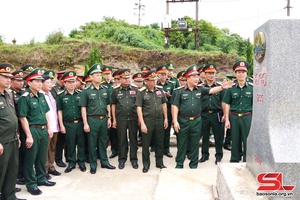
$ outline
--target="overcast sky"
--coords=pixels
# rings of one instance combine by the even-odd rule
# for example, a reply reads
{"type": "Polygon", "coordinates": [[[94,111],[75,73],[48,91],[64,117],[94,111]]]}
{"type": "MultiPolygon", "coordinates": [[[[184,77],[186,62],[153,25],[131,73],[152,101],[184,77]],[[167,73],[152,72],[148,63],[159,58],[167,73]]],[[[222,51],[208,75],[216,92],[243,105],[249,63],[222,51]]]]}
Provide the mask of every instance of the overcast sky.
{"type": "MultiPolygon", "coordinates": [[[[103,21],[103,16],[112,17],[124,20],[132,24],[138,24],[138,16],[133,14],[139,12],[135,9],[135,3],[140,3],[145,6],[141,16],[141,25],[148,25],[156,22],[161,23],[166,13],[166,0],[74,0],[70,1],[62,0],[25,0],[6,0],[0,2],[1,7],[0,16],[0,35],[4,36],[6,43],[10,43],[15,37],[18,44],[24,44],[29,43],[34,37],[35,42],[44,42],[47,35],[53,31],[62,30],[64,35],[68,35],[72,29],[79,28],[79,26],[92,21],[103,21]]],[[[250,38],[253,42],[253,33],[255,29],[270,19],[283,19],[287,18],[287,10],[283,8],[287,6],[287,0],[199,0],[199,20],[203,19],[208,21],[219,28],[229,28],[232,33],[236,33],[240,35],[244,38],[250,38]]],[[[169,3],[169,13],[172,19],[176,19],[186,15],[195,19],[195,2],[187,3],[169,3]]],[[[300,0],[290,0],[290,4],[292,7],[290,19],[300,19],[300,0]]]]}

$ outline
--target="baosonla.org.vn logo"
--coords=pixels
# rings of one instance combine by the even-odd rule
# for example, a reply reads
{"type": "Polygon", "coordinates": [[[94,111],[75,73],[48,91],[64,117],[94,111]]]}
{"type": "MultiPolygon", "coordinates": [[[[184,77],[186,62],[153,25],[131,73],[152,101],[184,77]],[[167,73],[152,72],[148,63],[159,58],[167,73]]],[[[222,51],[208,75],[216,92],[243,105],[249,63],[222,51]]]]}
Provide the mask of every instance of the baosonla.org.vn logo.
{"type": "Polygon", "coordinates": [[[293,192],[292,192],[296,186],[294,185],[283,185],[283,176],[281,172],[265,172],[257,175],[257,180],[260,185],[257,190],[256,194],[257,196],[276,197],[291,197],[293,196],[293,192]]]}

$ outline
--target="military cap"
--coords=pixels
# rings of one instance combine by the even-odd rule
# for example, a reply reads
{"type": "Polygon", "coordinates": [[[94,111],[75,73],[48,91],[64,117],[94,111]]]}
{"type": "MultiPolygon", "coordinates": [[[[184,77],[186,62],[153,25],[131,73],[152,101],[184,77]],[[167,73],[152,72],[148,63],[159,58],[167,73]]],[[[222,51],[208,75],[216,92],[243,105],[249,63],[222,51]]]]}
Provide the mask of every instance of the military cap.
{"type": "Polygon", "coordinates": [[[46,75],[50,77],[52,79],[54,79],[56,74],[54,70],[48,70],[46,71],[45,71],[44,75],[46,75]]]}
{"type": "Polygon", "coordinates": [[[186,80],[186,78],[182,75],[186,72],[184,70],[179,72],[178,71],[177,78],[177,79],[182,80],[186,80]]]}
{"type": "Polygon", "coordinates": [[[200,73],[204,70],[203,69],[206,65],[207,64],[202,64],[198,69],[197,71],[200,73]]]}
{"type": "Polygon", "coordinates": [[[61,78],[61,80],[66,81],[75,81],[76,79],[76,72],[71,70],[70,71],[66,71],[61,78]]]}
{"type": "Polygon", "coordinates": [[[151,70],[145,74],[144,75],[144,79],[147,80],[157,80],[157,75],[155,71],[156,70],[151,70]]]}
{"type": "Polygon", "coordinates": [[[27,82],[31,80],[35,80],[35,79],[39,80],[43,80],[42,74],[43,75],[45,71],[45,70],[41,68],[37,68],[35,69],[27,75],[24,77],[24,80],[27,82]]]}
{"type": "Polygon", "coordinates": [[[51,79],[51,77],[47,75],[43,74],[42,77],[43,78],[42,81],[43,83],[47,80],[51,79]]]}
{"type": "Polygon", "coordinates": [[[83,81],[86,82],[92,81],[90,76],[87,74],[84,76],[83,77],[83,81]]]}
{"type": "Polygon", "coordinates": [[[14,70],[16,71],[12,72],[13,77],[10,79],[17,80],[23,80],[24,74],[22,69],[18,69],[20,70],[14,70]]]}
{"type": "Polygon", "coordinates": [[[88,75],[92,75],[93,73],[97,73],[98,72],[102,73],[101,66],[99,63],[94,64],[90,69],[89,69],[87,73],[88,75]]]}
{"type": "Polygon", "coordinates": [[[144,73],[146,73],[150,71],[152,69],[150,67],[146,66],[142,66],[141,68],[141,72],[144,73]]]}
{"type": "Polygon", "coordinates": [[[83,77],[85,76],[81,75],[77,75],[77,80],[84,84],[83,77]]]}
{"type": "Polygon", "coordinates": [[[1,63],[0,66],[0,75],[11,77],[13,76],[11,73],[11,72],[13,68],[13,66],[9,63],[1,63]]]}
{"type": "Polygon", "coordinates": [[[174,66],[174,62],[168,62],[166,65],[168,70],[174,70],[175,64],[174,66]]]}
{"type": "Polygon", "coordinates": [[[235,71],[240,70],[248,72],[249,64],[245,61],[240,60],[236,62],[233,66],[233,70],[235,71]]]}
{"type": "Polygon", "coordinates": [[[66,71],[64,70],[65,71],[60,71],[56,73],[57,79],[60,80],[63,75],[66,71]]]}
{"type": "Polygon", "coordinates": [[[160,66],[156,69],[156,73],[158,74],[163,73],[167,73],[168,71],[167,66],[166,65],[162,65],[160,66]]]}
{"type": "Polygon", "coordinates": [[[192,75],[198,75],[199,74],[197,70],[198,70],[198,69],[197,65],[194,64],[188,67],[188,68],[183,75],[185,78],[186,78],[192,75]]]}
{"type": "Polygon", "coordinates": [[[123,69],[119,71],[119,76],[122,78],[130,78],[130,74],[131,70],[129,69],[123,69]]]}
{"type": "Polygon", "coordinates": [[[216,65],[212,63],[211,64],[207,64],[203,67],[202,71],[205,72],[216,72],[216,65]]]}
{"type": "Polygon", "coordinates": [[[143,75],[143,74],[139,72],[140,73],[135,73],[132,77],[133,80],[136,81],[143,81],[144,80],[143,75]]]}
{"type": "Polygon", "coordinates": [[[227,74],[226,77],[228,80],[232,80],[236,79],[236,76],[227,74]]]}
{"type": "Polygon", "coordinates": [[[23,66],[20,68],[24,71],[23,72],[27,74],[33,71],[34,69],[34,64],[27,64],[23,66]]]}
{"type": "Polygon", "coordinates": [[[112,71],[112,67],[108,66],[106,66],[104,65],[101,70],[102,70],[103,75],[104,74],[107,73],[111,73],[112,71]]]}
{"type": "Polygon", "coordinates": [[[112,74],[113,78],[117,79],[120,78],[120,70],[117,70],[112,74]]]}

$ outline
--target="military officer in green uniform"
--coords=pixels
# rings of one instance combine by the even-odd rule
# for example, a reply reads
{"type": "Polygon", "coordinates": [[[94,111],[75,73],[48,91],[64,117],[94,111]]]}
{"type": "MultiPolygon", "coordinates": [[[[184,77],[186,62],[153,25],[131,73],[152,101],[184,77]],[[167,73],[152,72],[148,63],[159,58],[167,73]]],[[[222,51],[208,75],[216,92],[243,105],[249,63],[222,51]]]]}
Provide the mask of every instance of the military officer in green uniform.
{"type": "Polygon", "coordinates": [[[239,162],[241,159],[241,148],[243,155],[243,162],[246,162],[247,139],[250,129],[252,117],[253,95],[253,87],[251,83],[246,81],[249,64],[245,61],[237,61],[233,66],[237,80],[232,88],[228,89],[225,94],[222,101],[225,103],[225,126],[227,129],[231,129],[231,133],[232,145],[230,162],[239,162]]]}
{"type": "Polygon", "coordinates": [[[116,168],[109,164],[107,154],[106,147],[108,135],[108,130],[111,126],[111,122],[110,120],[111,116],[110,109],[111,98],[109,94],[106,86],[101,85],[102,77],[101,65],[97,63],[90,68],[88,72],[92,80],[92,84],[88,87],[84,89],[81,95],[80,102],[82,117],[84,126],[84,130],[88,135],[89,158],[90,164],[90,173],[95,175],[97,167],[97,162],[96,147],[99,151],[99,155],[101,164],[101,168],[114,169],[116,168]]]}
{"type": "Polygon", "coordinates": [[[13,98],[11,94],[7,90],[10,84],[12,75],[11,73],[12,69],[12,65],[9,63],[1,63],[0,66],[0,125],[1,123],[0,130],[0,185],[1,199],[12,200],[17,199],[15,193],[15,186],[17,178],[18,172],[18,146],[19,146],[17,130],[18,128],[18,120],[15,111],[15,107],[13,98]]]}
{"type": "Polygon", "coordinates": [[[138,90],[136,86],[130,85],[130,69],[124,69],[120,71],[121,85],[114,88],[111,98],[112,98],[112,114],[113,122],[112,127],[117,128],[118,134],[118,144],[119,154],[118,158],[119,164],[119,169],[123,169],[125,167],[125,163],[127,159],[128,150],[128,146],[127,129],[129,134],[130,154],[130,161],[134,169],[138,169],[137,146],[137,136],[138,124],[136,111],[136,107],[135,103],[138,90]]]}
{"type": "Polygon", "coordinates": [[[166,168],[163,162],[163,157],[164,129],[168,128],[167,107],[167,100],[163,90],[156,87],[156,82],[157,78],[155,70],[151,70],[143,76],[147,86],[141,88],[138,93],[136,101],[138,119],[141,125],[142,137],[142,149],[143,173],[148,172],[150,166],[149,149],[150,143],[153,136],[155,139],[154,141],[156,146],[155,152],[156,164],[156,168],[166,168]]]}
{"type": "Polygon", "coordinates": [[[69,161],[68,166],[65,170],[65,173],[69,173],[75,168],[76,164],[76,160],[78,157],[78,163],[79,167],[82,172],[86,171],[85,163],[86,159],[85,150],[85,136],[83,130],[83,125],[81,113],[81,108],[79,104],[81,94],[81,90],[76,89],[76,71],[66,71],[61,78],[64,83],[64,91],[60,92],[57,98],[58,122],[59,120],[60,129],[62,134],[65,134],[68,150],[68,154],[67,156],[69,161]],[[77,155],[76,152],[76,146],[77,148],[77,155]]]}
{"type": "MultiPolygon", "coordinates": [[[[210,95],[206,95],[201,98],[203,98],[202,113],[202,151],[201,149],[202,156],[199,162],[204,162],[209,159],[209,141],[211,128],[214,135],[215,144],[215,148],[216,152],[215,157],[216,158],[215,163],[216,164],[222,160],[223,156],[223,149],[222,151],[224,136],[224,127],[222,123],[223,114],[222,107],[222,99],[224,95],[225,91],[223,91],[210,95]]],[[[212,88],[220,86],[222,84],[215,82],[216,72],[216,64],[207,64],[203,69],[206,78],[203,84],[204,87],[212,88]]]]}
{"type": "MultiPolygon", "coordinates": [[[[106,86],[109,94],[109,96],[111,96],[113,89],[114,83],[112,75],[112,67],[108,66],[103,66],[101,70],[104,78],[104,80],[101,84],[101,85],[106,86]]],[[[110,158],[113,158],[117,156],[118,154],[118,134],[116,129],[112,127],[108,129],[108,132],[109,140],[111,144],[111,150],[112,154],[108,157],[110,158]]],[[[118,71],[117,74],[119,73],[118,71]]],[[[110,120],[112,120],[111,118],[110,120]]]]}
{"type": "Polygon", "coordinates": [[[166,65],[168,70],[167,77],[167,78],[170,82],[174,84],[174,88],[176,88],[180,86],[178,79],[175,77],[173,77],[174,70],[174,66],[175,66],[173,62],[168,62],[166,65]]]}
{"type": "Polygon", "coordinates": [[[168,101],[167,102],[168,127],[165,129],[164,140],[164,155],[165,155],[170,158],[174,157],[173,156],[170,152],[170,133],[172,122],[171,110],[171,106],[170,101],[173,93],[174,87],[174,83],[170,81],[172,80],[167,80],[167,76],[168,70],[166,65],[161,65],[156,69],[156,73],[158,76],[158,80],[156,85],[159,89],[160,87],[164,92],[166,96],[168,101]]]}
{"type": "Polygon", "coordinates": [[[205,71],[204,73],[203,69],[206,65],[207,64],[203,64],[198,68],[199,78],[199,84],[204,83],[205,79],[205,71]]]}
{"type": "Polygon", "coordinates": [[[204,95],[212,94],[220,92],[224,89],[230,87],[233,83],[227,82],[220,86],[212,88],[209,88],[198,86],[199,80],[199,75],[196,65],[191,65],[186,71],[183,76],[187,78],[187,84],[183,86],[177,91],[172,104],[173,108],[172,115],[173,113],[173,124],[174,130],[177,134],[177,145],[176,168],[183,168],[184,161],[187,153],[189,143],[190,159],[189,168],[197,168],[198,164],[199,147],[199,143],[202,126],[202,120],[201,116],[202,106],[202,99],[204,95]]]}
{"type": "Polygon", "coordinates": [[[45,70],[38,68],[29,73],[27,76],[23,77],[27,83],[29,87],[25,93],[21,96],[18,102],[18,115],[22,125],[22,127],[26,135],[25,147],[24,168],[24,176],[26,185],[28,192],[34,195],[38,195],[43,192],[36,186],[44,185],[45,186],[53,186],[57,183],[46,180],[46,175],[45,167],[46,163],[46,158],[48,142],[48,137],[52,138],[53,134],[48,123],[48,116],[47,112],[50,110],[47,103],[44,95],[39,92],[42,87],[42,76],[45,70]]]}

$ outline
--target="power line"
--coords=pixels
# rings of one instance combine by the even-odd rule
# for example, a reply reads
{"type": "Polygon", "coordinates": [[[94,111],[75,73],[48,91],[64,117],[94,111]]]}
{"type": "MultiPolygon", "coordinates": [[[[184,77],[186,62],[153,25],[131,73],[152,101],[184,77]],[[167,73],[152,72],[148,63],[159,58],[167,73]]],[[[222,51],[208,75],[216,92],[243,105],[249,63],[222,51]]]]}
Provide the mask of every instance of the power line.
{"type": "MultiPolygon", "coordinates": [[[[141,15],[143,15],[145,14],[140,12],[143,11],[144,11],[145,5],[141,3],[141,0],[139,0],[139,3],[135,3],[136,8],[134,8],[134,10],[138,10],[138,15],[137,13],[138,17],[138,28],[140,28],[141,15]]],[[[137,14],[135,13],[134,13],[135,15],[137,14]]]]}

